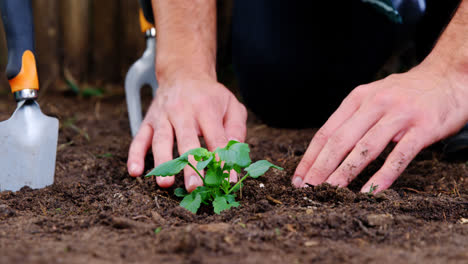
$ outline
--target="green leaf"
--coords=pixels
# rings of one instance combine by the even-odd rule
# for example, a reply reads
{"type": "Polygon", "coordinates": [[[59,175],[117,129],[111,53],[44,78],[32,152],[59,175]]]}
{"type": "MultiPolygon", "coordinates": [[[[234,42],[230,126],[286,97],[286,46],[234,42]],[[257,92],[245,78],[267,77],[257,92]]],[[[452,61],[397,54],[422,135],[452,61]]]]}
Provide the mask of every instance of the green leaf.
{"type": "Polygon", "coordinates": [[[213,203],[214,211],[216,214],[220,214],[221,211],[229,209],[230,207],[225,197],[222,196],[218,196],[214,199],[213,203]]]}
{"type": "Polygon", "coordinates": [[[245,172],[246,170],[252,178],[257,178],[262,175],[269,169],[272,167],[277,169],[279,170],[283,170],[283,168],[277,166],[265,160],[260,160],[250,165],[249,167],[245,168],[245,172]]]}
{"type": "Polygon", "coordinates": [[[193,192],[189,195],[185,196],[183,200],[181,201],[180,206],[195,214],[201,205],[202,199],[200,193],[193,192]]]}
{"type": "Polygon", "coordinates": [[[239,143],[239,141],[234,140],[230,140],[226,146],[225,148],[229,148],[233,145],[239,143]]]}
{"type": "Polygon", "coordinates": [[[178,187],[180,188],[175,189],[174,194],[178,197],[184,197],[188,194],[186,190],[184,189],[186,188],[182,188],[178,187]]]}
{"type": "Polygon", "coordinates": [[[98,97],[103,95],[104,93],[104,92],[101,88],[91,87],[87,87],[81,91],[81,95],[83,95],[85,97],[98,97]]]}
{"type": "Polygon", "coordinates": [[[96,157],[99,158],[108,158],[113,157],[113,154],[111,153],[106,153],[102,154],[97,154],[96,157]]]}
{"type": "Polygon", "coordinates": [[[236,207],[239,205],[241,205],[239,203],[235,201],[235,199],[236,195],[234,194],[227,194],[229,195],[224,195],[224,196],[228,202],[228,203],[233,204],[238,204],[236,207]]]}
{"type": "Polygon", "coordinates": [[[232,199],[235,198],[230,195],[226,195],[224,196],[218,196],[214,199],[213,203],[214,211],[216,214],[220,214],[221,211],[230,209],[230,208],[234,207],[238,207],[240,204],[234,200],[232,199]]]}
{"type": "Polygon", "coordinates": [[[163,163],[155,168],[150,172],[146,175],[146,177],[151,176],[171,176],[177,174],[188,164],[188,160],[178,158],[173,160],[163,163]]]}
{"type": "Polygon", "coordinates": [[[210,199],[210,195],[212,191],[208,188],[205,186],[198,186],[193,192],[192,190],[192,194],[195,193],[196,193],[200,194],[202,201],[202,202],[206,201],[210,199]]]}
{"type": "Polygon", "coordinates": [[[210,168],[206,171],[205,178],[205,184],[208,186],[219,186],[223,180],[223,173],[221,168],[219,167],[212,167],[214,168],[210,168]]]}
{"type": "Polygon", "coordinates": [[[199,161],[196,167],[197,167],[197,169],[201,171],[201,170],[205,169],[208,165],[213,159],[213,154],[212,156],[211,154],[209,158],[202,161],[199,161]]]}
{"type": "Polygon", "coordinates": [[[224,192],[224,193],[228,193],[228,192],[231,187],[231,185],[229,181],[230,180],[224,179],[221,184],[220,186],[221,188],[224,192]]]}
{"type": "Polygon", "coordinates": [[[67,79],[65,76],[65,81],[68,86],[72,92],[78,95],[80,92],[80,90],[78,86],[75,82],[75,81],[71,79],[67,79]]]}
{"type": "Polygon", "coordinates": [[[202,148],[196,148],[188,151],[180,156],[179,159],[188,160],[189,155],[190,155],[194,156],[195,160],[199,161],[205,158],[209,158],[209,157],[212,153],[207,150],[208,149],[202,148]]]}
{"type": "Polygon", "coordinates": [[[225,148],[219,148],[214,152],[218,154],[220,159],[226,163],[226,165],[232,168],[236,165],[243,168],[248,167],[251,161],[249,154],[250,150],[247,143],[240,143],[236,141],[230,141],[225,148]]]}
{"type": "Polygon", "coordinates": [[[154,233],[157,234],[161,232],[162,228],[163,227],[159,227],[155,229],[154,228],[154,233]]]}

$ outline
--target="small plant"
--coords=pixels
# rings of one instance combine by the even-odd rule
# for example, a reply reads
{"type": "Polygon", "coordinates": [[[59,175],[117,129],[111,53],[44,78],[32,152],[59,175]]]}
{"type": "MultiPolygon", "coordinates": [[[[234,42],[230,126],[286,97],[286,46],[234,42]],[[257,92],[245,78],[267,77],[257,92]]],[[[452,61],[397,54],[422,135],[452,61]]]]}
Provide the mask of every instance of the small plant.
{"type": "Polygon", "coordinates": [[[163,227],[156,227],[158,228],[154,229],[154,234],[157,234],[161,232],[162,228],[163,227]]]}
{"type": "Polygon", "coordinates": [[[380,185],[374,185],[372,182],[368,193],[368,194],[372,195],[374,192],[375,191],[376,191],[379,186],[380,185]]]}
{"type": "Polygon", "coordinates": [[[241,205],[235,199],[236,195],[234,193],[239,190],[244,180],[248,177],[257,178],[264,174],[271,167],[281,170],[283,169],[265,160],[261,160],[251,164],[248,144],[232,140],[223,148],[217,148],[213,153],[204,148],[197,148],[190,150],[179,157],[173,160],[164,163],[158,166],[145,176],[171,176],[179,173],[187,165],[191,167],[199,175],[202,180],[204,185],[196,188],[192,193],[187,193],[184,188],[176,188],[175,195],[183,198],[180,205],[195,214],[202,203],[207,204],[212,203],[215,213],[218,214],[222,211],[241,205]],[[247,173],[236,183],[232,187],[229,178],[231,169],[241,174],[242,169],[247,173]],[[191,156],[198,162],[196,167],[188,161],[188,157],[191,156]],[[199,172],[206,169],[204,178],[199,172]]]}

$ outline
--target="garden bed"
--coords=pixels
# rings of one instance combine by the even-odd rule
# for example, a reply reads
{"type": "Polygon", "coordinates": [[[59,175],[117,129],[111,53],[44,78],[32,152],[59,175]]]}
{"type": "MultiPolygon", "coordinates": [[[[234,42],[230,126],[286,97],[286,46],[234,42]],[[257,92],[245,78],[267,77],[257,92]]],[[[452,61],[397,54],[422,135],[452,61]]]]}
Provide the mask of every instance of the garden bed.
{"type": "MultiPolygon", "coordinates": [[[[241,206],[217,215],[207,206],[202,206],[196,216],[178,206],[180,199],[173,195],[173,189],[182,186],[182,178],[178,177],[174,188],[166,189],[158,188],[154,180],[130,178],[126,171],[127,150],[131,141],[124,96],[123,94],[108,95],[102,98],[82,99],[48,91],[40,101],[44,113],[59,117],[61,123],[55,181],[54,185],[41,190],[23,189],[16,193],[0,192],[0,263],[84,263],[274,263],[309,263],[313,261],[324,263],[351,262],[408,263],[468,263],[468,209],[468,166],[465,160],[454,162],[445,161],[440,153],[441,147],[436,145],[422,152],[403,174],[391,189],[375,196],[359,193],[360,186],[382,165],[385,155],[376,160],[349,188],[339,189],[325,185],[297,190],[291,186],[290,179],[315,130],[291,130],[271,128],[252,118],[249,122],[247,143],[250,144],[252,161],[266,159],[284,168],[284,171],[271,170],[263,177],[248,180],[242,189],[241,206]]],[[[0,101],[0,116],[3,121],[14,109],[13,100],[3,97],[0,101]]],[[[147,171],[153,167],[151,157],[147,156],[147,171]]]]}

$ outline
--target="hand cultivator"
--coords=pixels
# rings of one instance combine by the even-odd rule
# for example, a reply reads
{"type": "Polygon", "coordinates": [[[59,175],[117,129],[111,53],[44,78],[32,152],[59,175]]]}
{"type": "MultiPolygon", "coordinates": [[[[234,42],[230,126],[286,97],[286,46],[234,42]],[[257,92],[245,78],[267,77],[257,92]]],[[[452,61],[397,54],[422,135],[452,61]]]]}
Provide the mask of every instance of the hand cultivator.
{"type": "Polygon", "coordinates": [[[25,186],[33,188],[40,188],[53,184],[54,178],[57,143],[58,139],[58,119],[46,116],[42,113],[36,101],[39,87],[36,65],[35,61],[34,44],[33,19],[30,0],[1,0],[0,5],[8,46],[8,63],[6,72],[12,91],[17,102],[17,107],[11,118],[0,123],[0,191],[8,190],[16,191],[25,186]]]}
{"type": "Polygon", "coordinates": [[[136,61],[130,68],[126,76],[125,83],[125,87],[126,99],[132,136],[135,136],[138,131],[142,121],[141,94],[140,95],[141,88],[145,85],[151,86],[154,98],[158,83],[155,74],[155,56],[156,52],[155,48],[156,44],[155,35],[156,37],[156,31],[154,27],[145,17],[142,10],[140,10],[140,24],[142,32],[145,32],[146,40],[146,49],[141,58],[136,61]]]}

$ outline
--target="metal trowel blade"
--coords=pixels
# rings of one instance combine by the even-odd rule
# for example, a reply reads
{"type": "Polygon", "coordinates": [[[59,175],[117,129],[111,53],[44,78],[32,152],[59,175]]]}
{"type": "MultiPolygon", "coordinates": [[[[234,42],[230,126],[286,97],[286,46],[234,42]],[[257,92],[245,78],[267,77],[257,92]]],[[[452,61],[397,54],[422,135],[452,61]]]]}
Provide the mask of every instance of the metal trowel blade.
{"type": "Polygon", "coordinates": [[[45,187],[54,183],[55,164],[58,139],[58,129],[59,124],[58,119],[46,116],[41,111],[38,104],[33,100],[19,101],[16,109],[11,118],[0,123],[0,191],[16,191],[27,185],[33,189],[45,187]]]}

